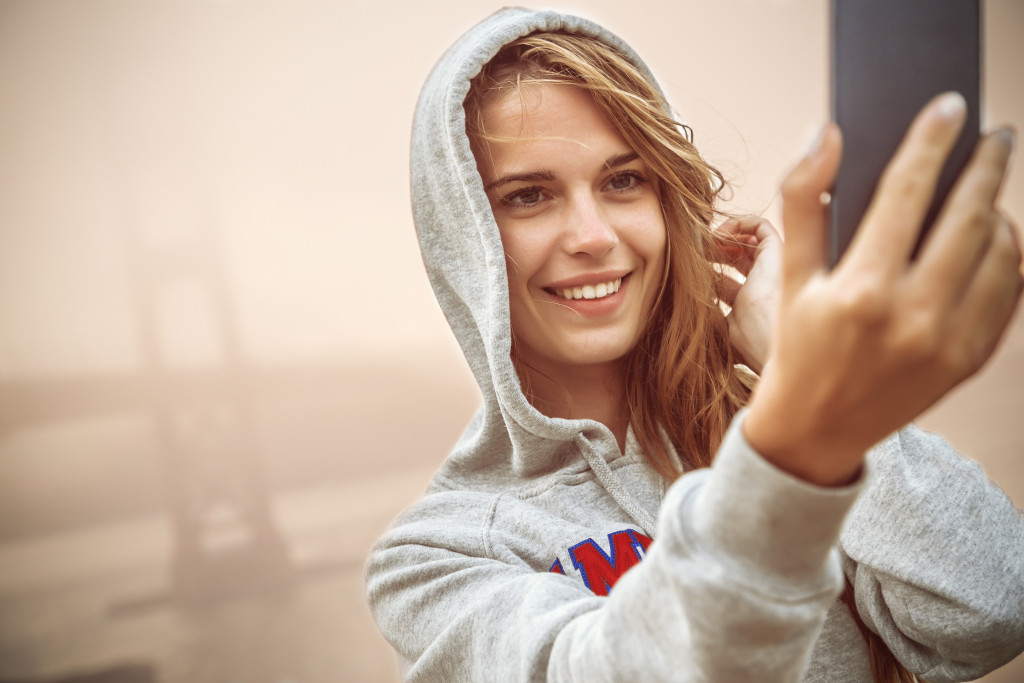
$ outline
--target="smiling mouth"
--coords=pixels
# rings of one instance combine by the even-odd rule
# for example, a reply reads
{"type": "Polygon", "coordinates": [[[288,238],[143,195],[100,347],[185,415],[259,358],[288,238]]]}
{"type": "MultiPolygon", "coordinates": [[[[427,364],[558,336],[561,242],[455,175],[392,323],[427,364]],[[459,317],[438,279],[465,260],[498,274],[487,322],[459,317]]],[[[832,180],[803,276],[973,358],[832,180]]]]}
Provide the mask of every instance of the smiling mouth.
{"type": "Polygon", "coordinates": [[[587,299],[585,300],[601,299],[606,297],[615,293],[620,289],[623,279],[621,277],[604,283],[600,283],[595,285],[586,285],[568,288],[548,289],[549,292],[560,298],[572,300],[587,299]]]}

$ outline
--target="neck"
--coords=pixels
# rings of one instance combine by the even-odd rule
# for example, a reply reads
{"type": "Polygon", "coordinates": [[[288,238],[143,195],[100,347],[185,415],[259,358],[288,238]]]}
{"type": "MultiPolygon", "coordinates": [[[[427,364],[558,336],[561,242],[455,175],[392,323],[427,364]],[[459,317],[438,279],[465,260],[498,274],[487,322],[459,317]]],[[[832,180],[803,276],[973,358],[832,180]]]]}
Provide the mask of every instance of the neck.
{"type": "Polygon", "coordinates": [[[560,368],[554,371],[532,367],[521,364],[518,369],[531,404],[542,413],[550,417],[569,419],[589,419],[597,421],[608,427],[616,438],[620,451],[624,451],[629,420],[625,400],[623,371],[621,363],[615,362],[597,365],[560,368]]]}

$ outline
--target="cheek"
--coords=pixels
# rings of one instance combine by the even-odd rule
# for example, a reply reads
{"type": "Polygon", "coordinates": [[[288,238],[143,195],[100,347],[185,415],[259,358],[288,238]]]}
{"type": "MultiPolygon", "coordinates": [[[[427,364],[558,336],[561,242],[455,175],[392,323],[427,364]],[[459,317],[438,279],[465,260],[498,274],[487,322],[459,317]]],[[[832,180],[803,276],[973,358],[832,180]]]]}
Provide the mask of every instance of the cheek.
{"type": "Polygon", "coordinates": [[[664,218],[659,201],[655,200],[650,208],[651,221],[652,229],[650,239],[651,249],[652,253],[656,254],[659,263],[663,261],[668,237],[664,218]]]}
{"type": "Polygon", "coordinates": [[[667,234],[663,223],[659,220],[657,228],[651,233],[648,250],[652,258],[660,267],[663,263],[667,242],[667,234]]]}
{"type": "Polygon", "coordinates": [[[543,232],[532,230],[501,230],[501,236],[509,284],[510,294],[513,298],[521,295],[529,280],[543,267],[546,260],[546,254],[550,252],[545,242],[539,238],[543,236],[543,232]]]}
{"type": "Polygon", "coordinates": [[[637,237],[635,248],[644,262],[646,287],[645,300],[647,305],[651,305],[661,289],[663,277],[665,273],[666,257],[668,238],[660,208],[654,217],[650,217],[646,222],[646,227],[637,237]]]}
{"type": "Polygon", "coordinates": [[[663,263],[667,242],[667,235],[663,217],[658,204],[648,206],[635,217],[633,236],[633,247],[647,263],[647,267],[653,269],[660,269],[663,263]]]}

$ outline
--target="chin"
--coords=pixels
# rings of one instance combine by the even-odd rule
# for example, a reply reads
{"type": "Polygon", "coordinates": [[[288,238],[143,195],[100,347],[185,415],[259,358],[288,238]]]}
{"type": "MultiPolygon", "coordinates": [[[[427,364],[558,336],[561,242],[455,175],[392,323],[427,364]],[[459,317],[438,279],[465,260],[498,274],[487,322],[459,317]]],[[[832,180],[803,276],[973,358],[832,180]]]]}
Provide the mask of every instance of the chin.
{"type": "Polygon", "coordinates": [[[621,360],[632,350],[638,338],[631,338],[623,340],[614,340],[599,344],[574,345],[562,354],[561,361],[569,365],[583,366],[607,364],[621,360]]]}

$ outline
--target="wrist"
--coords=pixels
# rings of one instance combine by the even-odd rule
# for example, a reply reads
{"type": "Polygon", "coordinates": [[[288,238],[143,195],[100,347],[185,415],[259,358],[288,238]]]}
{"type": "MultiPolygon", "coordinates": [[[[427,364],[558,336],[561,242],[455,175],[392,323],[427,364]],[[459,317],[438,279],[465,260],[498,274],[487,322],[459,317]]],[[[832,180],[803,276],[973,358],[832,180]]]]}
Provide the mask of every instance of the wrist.
{"type": "Polygon", "coordinates": [[[832,487],[845,486],[855,481],[860,474],[866,449],[862,445],[831,430],[821,427],[821,423],[795,402],[786,401],[774,395],[770,386],[764,386],[764,380],[755,395],[741,427],[743,435],[752,448],[766,460],[786,473],[818,486],[832,487]]]}

